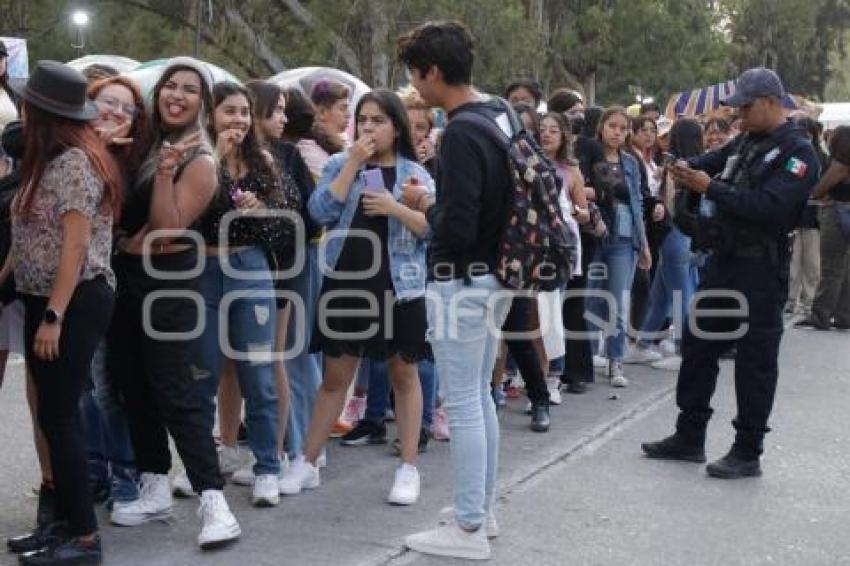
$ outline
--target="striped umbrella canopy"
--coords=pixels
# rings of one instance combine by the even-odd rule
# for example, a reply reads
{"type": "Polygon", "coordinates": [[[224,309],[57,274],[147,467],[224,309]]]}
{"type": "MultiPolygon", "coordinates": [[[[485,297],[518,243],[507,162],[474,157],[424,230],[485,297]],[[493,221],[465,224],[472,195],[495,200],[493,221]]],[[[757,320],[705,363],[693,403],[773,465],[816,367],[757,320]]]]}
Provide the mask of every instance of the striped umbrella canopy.
{"type": "MultiPolygon", "coordinates": [[[[693,90],[679,92],[672,95],[669,100],[665,110],[665,115],[672,119],[682,116],[697,116],[711,113],[721,107],[721,101],[732,95],[735,91],[735,81],[727,81],[693,90]]],[[[790,94],[786,94],[783,99],[783,105],[789,109],[797,109],[798,105],[790,94]]]]}

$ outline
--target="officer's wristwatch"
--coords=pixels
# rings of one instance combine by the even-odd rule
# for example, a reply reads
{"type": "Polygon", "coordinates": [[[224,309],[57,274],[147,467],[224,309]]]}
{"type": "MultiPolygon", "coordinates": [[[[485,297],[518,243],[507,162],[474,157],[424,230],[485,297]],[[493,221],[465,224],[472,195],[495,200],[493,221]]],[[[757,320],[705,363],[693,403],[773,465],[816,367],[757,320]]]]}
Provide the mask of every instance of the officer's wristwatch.
{"type": "Polygon", "coordinates": [[[45,323],[50,324],[55,324],[61,322],[62,318],[62,313],[54,309],[48,307],[45,311],[43,319],[45,323]]]}

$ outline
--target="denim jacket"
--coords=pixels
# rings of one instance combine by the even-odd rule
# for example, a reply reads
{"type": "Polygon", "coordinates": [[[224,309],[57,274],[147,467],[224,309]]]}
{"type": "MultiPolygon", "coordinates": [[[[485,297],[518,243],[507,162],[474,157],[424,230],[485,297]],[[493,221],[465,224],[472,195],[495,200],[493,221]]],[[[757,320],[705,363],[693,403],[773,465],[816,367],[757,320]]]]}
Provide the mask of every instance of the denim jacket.
{"type": "MultiPolygon", "coordinates": [[[[631,212],[632,224],[632,243],[635,250],[639,251],[645,247],[648,247],[643,214],[643,200],[640,188],[641,180],[639,167],[642,167],[633,156],[621,151],[621,159],[624,175],[629,191],[629,208],[631,212]]],[[[608,235],[605,243],[613,243],[617,239],[615,227],[616,217],[616,211],[603,211],[603,217],[608,227],[608,235]]]]}
{"type": "MultiPolygon", "coordinates": [[[[325,256],[324,269],[331,269],[335,267],[343,246],[346,232],[350,226],[364,189],[360,175],[356,176],[344,201],[339,200],[330,189],[330,185],[339,174],[348,158],[348,152],[342,152],[331,157],[324,169],[315,189],[308,202],[308,211],[314,220],[331,231],[323,244],[325,256]]],[[[388,226],[388,251],[391,275],[396,297],[402,301],[424,296],[427,270],[426,265],[426,251],[429,234],[421,239],[395,218],[390,216],[388,226]]],[[[434,182],[429,173],[419,164],[397,155],[396,166],[396,183],[391,192],[397,200],[401,198],[403,183],[411,177],[416,177],[430,192],[434,193],[434,182]]]]}

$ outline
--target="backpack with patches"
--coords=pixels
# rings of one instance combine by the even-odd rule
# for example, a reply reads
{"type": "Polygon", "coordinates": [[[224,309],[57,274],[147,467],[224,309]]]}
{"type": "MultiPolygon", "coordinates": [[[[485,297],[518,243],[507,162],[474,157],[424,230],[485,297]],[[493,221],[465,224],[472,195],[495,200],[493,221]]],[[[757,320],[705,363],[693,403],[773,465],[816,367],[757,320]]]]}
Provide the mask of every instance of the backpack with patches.
{"type": "Polygon", "coordinates": [[[559,202],[560,183],[554,168],[530,133],[525,130],[514,111],[506,101],[499,99],[510,123],[512,135],[508,135],[495,120],[473,110],[463,110],[452,117],[452,121],[462,121],[480,128],[501,147],[505,149],[512,178],[512,195],[505,226],[500,241],[495,276],[505,287],[518,290],[550,291],[564,287],[575,269],[577,260],[577,243],[575,237],[566,224],[559,202]]]}

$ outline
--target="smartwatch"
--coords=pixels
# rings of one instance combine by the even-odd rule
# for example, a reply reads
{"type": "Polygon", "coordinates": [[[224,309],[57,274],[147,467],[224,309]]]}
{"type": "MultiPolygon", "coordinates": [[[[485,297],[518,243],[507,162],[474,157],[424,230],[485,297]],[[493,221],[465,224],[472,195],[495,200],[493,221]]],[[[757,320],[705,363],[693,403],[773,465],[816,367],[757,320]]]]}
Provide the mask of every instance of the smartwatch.
{"type": "Polygon", "coordinates": [[[50,324],[55,324],[61,321],[62,316],[60,312],[48,307],[45,311],[43,319],[45,323],[50,324]]]}

